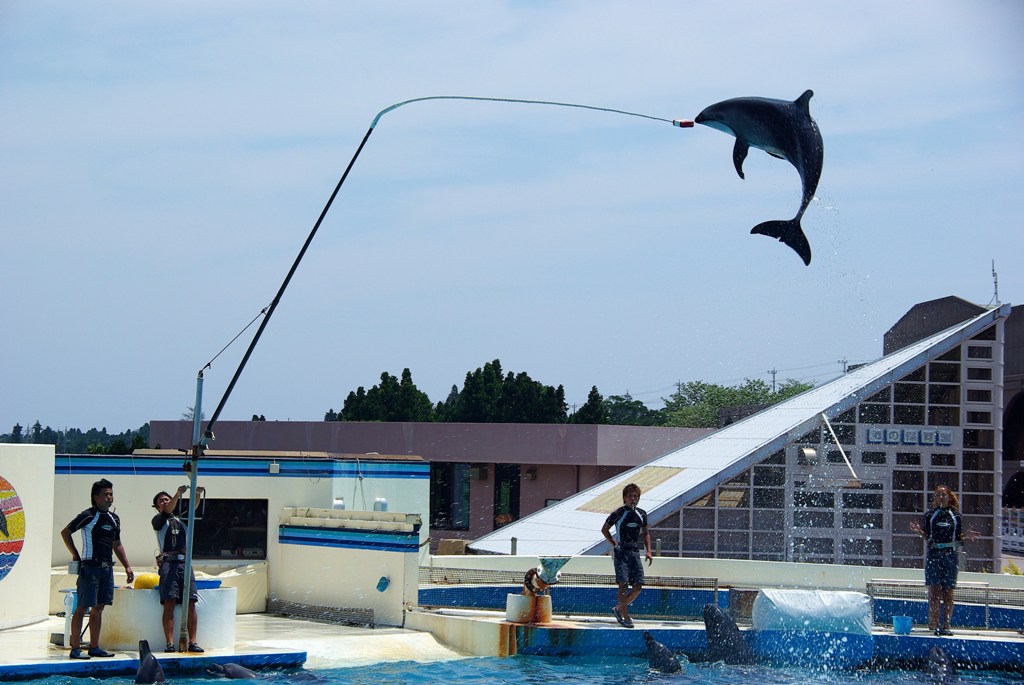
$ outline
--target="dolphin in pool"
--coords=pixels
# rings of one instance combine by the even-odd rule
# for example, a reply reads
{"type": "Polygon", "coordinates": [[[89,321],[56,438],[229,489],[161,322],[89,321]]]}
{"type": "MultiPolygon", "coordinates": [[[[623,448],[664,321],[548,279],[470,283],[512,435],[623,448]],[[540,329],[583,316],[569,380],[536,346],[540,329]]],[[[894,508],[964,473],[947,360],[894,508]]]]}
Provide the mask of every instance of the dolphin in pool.
{"type": "Polygon", "coordinates": [[[221,675],[231,679],[251,679],[258,678],[258,674],[251,670],[245,667],[235,663],[228,663],[222,664],[216,663],[212,663],[206,671],[212,675],[221,675]]]}
{"type": "Polygon", "coordinates": [[[159,663],[153,654],[147,640],[139,640],[139,665],[135,681],[136,684],[143,684],[162,683],[166,681],[164,673],[159,663]]]}
{"type": "Polygon", "coordinates": [[[707,107],[693,121],[727,133],[736,137],[733,153],[734,165],[740,177],[745,178],[742,166],[750,147],[756,147],[775,157],[789,161],[796,169],[802,181],[803,197],[799,210],[793,220],[764,222],[752,228],[751,233],[768,235],[777,239],[794,249],[808,266],[811,260],[811,250],[800,223],[803,214],[815,193],[822,169],[823,155],[823,141],[819,130],[809,111],[809,101],[814,93],[808,89],[795,102],[757,97],[742,97],[726,100],[707,107]]]}
{"type": "Polygon", "coordinates": [[[716,605],[711,603],[704,605],[703,612],[708,648],[704,658],[708,661],[713,662],[722,661],[730,665],[739,664],[749,664],[754,662],[754,657],[735,621],[716,605]]]}
{"type": "Polygon", "coordinates": [[[926,670],[933,682],[944,685],[958,681],[958,677],[955,666],[952,660],[946,652],[941,646],[934,646],[931,649],[927,658],[926,670]]]}
{"type": "Polygon", "coordinates": [[[648,631],[644,631],[643,635],[646,645],[647,653],[651,669],[663,673],[678,673],[683,670],[682,666],[673,653],[666,647],[654,639],[648,631]]]}

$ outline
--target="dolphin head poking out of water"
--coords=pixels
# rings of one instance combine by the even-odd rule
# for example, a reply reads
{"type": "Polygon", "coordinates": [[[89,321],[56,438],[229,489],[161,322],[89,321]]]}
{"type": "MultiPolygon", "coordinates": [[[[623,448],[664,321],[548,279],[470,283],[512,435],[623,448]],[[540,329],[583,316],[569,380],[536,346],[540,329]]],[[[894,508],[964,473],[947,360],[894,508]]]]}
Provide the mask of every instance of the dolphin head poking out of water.
{"type": "Polygon", "coordinates": [[[664,673],[678,673],[682,671],[683,667],[673,653],[666,647],[653,638],[653,637],[648,631],[644,631],[643,636],[646,646],[650,667],[652,670],[664,673]]]}
{"type": "Polygon", "coordinates": [[[809,101],[814,93],[808,89],[795,102],[757,97],[742,97],[726,100],[707,107],[695,118],[694,122],[728,133],[736,138],[733,153],[734,165],[740,177],[745,178],[742,166],[750,147],[758,148],[775,157],[788,161],[795,167],[801,178],[803,190],[802,202],[794,219],[787,221],[768,221],[755,226],[750,233],[769,235],[789,245],[809,265],[812,251],[799,223],[816,190],[822,169],[823,155],[823,141],[816,123],[810,116],[809,101]]]}
{"type": "Polygon", "coordinates": [[[139,664],[135,681],[136,684],[145,684],[162,683],[166,681],[165,676],[161,666],[153,654],[147,640],[139,640],[139,664]]]}

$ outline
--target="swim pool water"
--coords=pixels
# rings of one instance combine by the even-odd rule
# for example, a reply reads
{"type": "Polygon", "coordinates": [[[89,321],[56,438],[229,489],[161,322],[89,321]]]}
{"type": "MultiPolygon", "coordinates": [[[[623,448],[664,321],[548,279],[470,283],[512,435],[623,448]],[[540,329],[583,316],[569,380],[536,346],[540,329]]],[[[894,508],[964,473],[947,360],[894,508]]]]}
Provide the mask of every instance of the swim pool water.
{"type": "MultiPolygon", "coordinates": [[[[469,658],[427,663],[411,661],[389,662],[368,666],[310,671],[267,671],[259,679],[267,685],[293,685],[298,682],[313,685],[375,685],[394,683],[405,685],[495,685],[501,683],[536,685],[610,685],[667,683],[714,685],[902,685],[906,683],[935,683],[926,673],[906,670],[871,671],[826,671],[758,666],[730,666],[722,664],[691,664],[682,659],[684,673],[667,675],[650,671],[647,659],[602,657],[565,659],[556,657],[517,656],[512,658],[469,658]]],[[[1007,685],[1022,683],[1022,674],[991,671],[962,671],[954,681],[966,685],[1007,685]]],[[[32,682],[42,685],[95,685],[96,679],[54,676],[32,682]]],[[[222,679],[201,675],[187,677],[169,676],[168,681],[178,685],[208,685],[222,679]]],[[[111,684],[131,683],[134,679],[122,677],[107,680],[111,684]]]]}

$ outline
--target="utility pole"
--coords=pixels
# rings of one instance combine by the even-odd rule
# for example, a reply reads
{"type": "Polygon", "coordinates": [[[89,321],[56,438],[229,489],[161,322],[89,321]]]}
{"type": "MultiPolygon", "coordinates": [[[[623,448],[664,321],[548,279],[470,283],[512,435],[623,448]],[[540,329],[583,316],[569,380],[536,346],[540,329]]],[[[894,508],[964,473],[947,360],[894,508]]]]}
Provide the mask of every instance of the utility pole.
{"type": "Polygon", "coordinates": [[[775,394],[776,392],[776,375],[778,372],[774,367],[766,372],[772,375],[772,393],[775,394]]]}
{"type": "Polygon", "coordinates": [[[837,363],[841,365],[843,374],[847,373],[847,360],[848,359],[844,358],[843,359],[837,360],[837,363]]]}

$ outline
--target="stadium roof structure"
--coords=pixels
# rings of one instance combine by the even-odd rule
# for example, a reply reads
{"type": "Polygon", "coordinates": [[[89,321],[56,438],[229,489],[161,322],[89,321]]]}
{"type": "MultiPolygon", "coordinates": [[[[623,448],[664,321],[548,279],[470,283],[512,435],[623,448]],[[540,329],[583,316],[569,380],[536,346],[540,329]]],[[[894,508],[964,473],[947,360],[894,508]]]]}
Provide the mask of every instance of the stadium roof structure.
{"type": "Polygon", "coordinates": [[[641,507],[648,512],[650,525],[656,524],[723,484],[823,424],[822,415],[831,420],[890,384],[969,339],[1010,313],[1010,305],[1003,304],[858,368],[827,383],[782,402],[687,445],[478,538],[468,546],[474,553],[511,554],[513,537],[518,555],[547,557],[603,554],[608,548],[600,530],[608,514],[622,504],[621,488],[634,481],[643,489],[641,507]]]}

